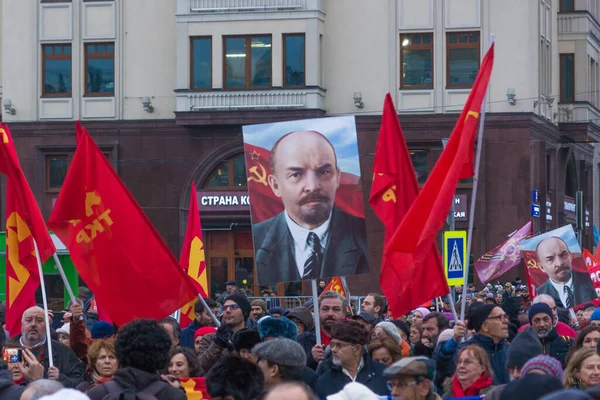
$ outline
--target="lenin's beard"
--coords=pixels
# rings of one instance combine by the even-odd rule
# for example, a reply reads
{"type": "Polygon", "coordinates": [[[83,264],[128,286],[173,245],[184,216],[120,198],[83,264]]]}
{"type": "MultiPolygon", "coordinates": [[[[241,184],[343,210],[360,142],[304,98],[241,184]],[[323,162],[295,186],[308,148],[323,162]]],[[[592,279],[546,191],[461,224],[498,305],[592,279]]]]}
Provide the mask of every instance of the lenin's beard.
{"type": "Polygon", "coordinates": [[[325,194],[312,192],[303,197],[299,202],[300,206],[301,216],[304,223],[315,226],[319,226],[325,222],[328,219],[333,207],[333,202],[325,194]]]}

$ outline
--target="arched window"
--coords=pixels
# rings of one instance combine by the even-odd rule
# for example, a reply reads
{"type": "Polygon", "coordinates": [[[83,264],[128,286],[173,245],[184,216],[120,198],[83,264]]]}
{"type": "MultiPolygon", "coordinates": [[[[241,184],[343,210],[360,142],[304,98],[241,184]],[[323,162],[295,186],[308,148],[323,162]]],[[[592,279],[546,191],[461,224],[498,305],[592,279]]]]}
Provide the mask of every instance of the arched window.
{"type": "Polygon", "coordinates": [[[213,173],[206,183],[205,188],[232,189],[243,189],[247,188],[247,181],[245,161],[244,154],[240,154],[222,163],[213,173]]]}

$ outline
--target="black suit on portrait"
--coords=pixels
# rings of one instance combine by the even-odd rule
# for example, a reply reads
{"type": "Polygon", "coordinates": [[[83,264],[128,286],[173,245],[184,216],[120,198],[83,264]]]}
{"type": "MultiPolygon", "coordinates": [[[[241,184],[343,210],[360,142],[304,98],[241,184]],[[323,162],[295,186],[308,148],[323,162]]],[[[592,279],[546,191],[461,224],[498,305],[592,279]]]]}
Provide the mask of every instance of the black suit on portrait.
{"type": "MultiPolygon", "coordinates": [[[[346,213],[334,206],[330,223],[327,243],[323,256],[323,261],[319,275],[314,279],[361,274],[369,272],[368,250],[366,238],[365,220],[346,213]]],[[[253,237],[255,248],[255,259],[257,271],[257,284],[261,285],[282,282],[299,281],[303,279],[299,275],[294,255],[295,249],[293,238],[286,223],[285,211],[259,224],[253,224],[253,237]]]]}
{"type": "MultiPolygon", "coordinates": [[[[589,274],[580,272],[574,270],[572,271],[573,283],[573,292],[575,304],[573,305],[577,305],[588,302],[597,298],[597,295],[589,274]]],[[[547,294],[554,298],[557,306],[565,309],[565,305],[563,305],[558,292],[551,283],[549,278],[543,285],[536,289],[537,294],[547,294]]]]}

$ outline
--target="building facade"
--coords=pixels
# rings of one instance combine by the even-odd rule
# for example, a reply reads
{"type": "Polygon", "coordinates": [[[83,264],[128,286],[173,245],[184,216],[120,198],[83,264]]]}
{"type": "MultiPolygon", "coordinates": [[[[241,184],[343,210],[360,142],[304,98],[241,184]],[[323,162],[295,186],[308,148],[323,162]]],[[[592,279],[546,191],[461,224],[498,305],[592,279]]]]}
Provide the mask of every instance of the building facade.
{"type": "MultiPolygon", "coordinates": [[[[50,214],[75,149],[74,120],[83,122],[174,253],[179,254],[186,223],[191,183],[197,184],[211,290],[221,289],[226,280],[235,279],[258,294],[262,289],[256,287],[246,183],[257,171],[244,171],[242,125],[338,115],[356,115],[362,176],[370,176],[385,93],[392,93],[420,184],[424,182],[442,150],[442,139],[448,138],[472,86],[481,60],[495,34],[496,60],[488,94],[472,252],[477,258],[531,218],[532,190],[539,192],[540,217],[534,218],[535,230],[543,232],[575,221],[575,192],[583,191],[588,225],[581,232],[585,248],[593,247],[592,228],[598,199],[600,151],[593,146],[600,138],[599,83],[600,37],[597,0],[489,0],[204,0],[26,1],[2,0],[2,119],[10,125],[25,173],[46,219],[50,214]]],[[[369,277],[349,278],[352,295],[378,290],[384,228],[368,205],[369,179],[363,179],[372,272],[369,277]]],[[[466,229],[473,181],[464,181],[457,190],[457,229],[466,229]]],[[[300,284],[279,285],[271,289],[290,296],[302,292],[300,284]]]]}

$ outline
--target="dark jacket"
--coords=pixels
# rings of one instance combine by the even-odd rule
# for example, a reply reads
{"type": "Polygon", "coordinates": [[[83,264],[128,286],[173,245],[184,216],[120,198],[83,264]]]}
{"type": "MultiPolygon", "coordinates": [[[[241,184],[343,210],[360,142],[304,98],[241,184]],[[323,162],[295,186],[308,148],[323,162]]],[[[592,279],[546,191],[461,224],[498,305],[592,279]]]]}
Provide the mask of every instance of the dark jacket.
{"type": "Polygon", "coordinates": [[[312,369],[316,371],[318,364],[314,359],[312,355],[312,349],[316,344],[316,336],[314,328],[312,331],[305,332],[298,336],[297,341],[303,348],[306,354],[307,358],[307,366],[312,369]]]}
{"type": "Polygon", "coordinates": [[[316,386],[316,383],[319,377],[316,372],[311,369],[307,367],[304,367],[301,377],[302,382],[308,386],[314,391],[316,386]]]}
{"type": "MultiPolygon", "coordinates": [[[[386,396],[390,394],[387,384],[388,379],[383,375],[383,371],[387,368],[384,364],[373,361],[366,352],[363,356],[363,366],[358,373],[355,381],[366,386],[372,391],[381,396],[386,396]]],[[[316,383],[316,388],[315,392],[319,398],[325,398],[330,395],[340,392],[347,384],[352,382],[351,378],[344,373],[341,366],[335,365],[319,377],[316,383]]]]}
{"type": "MultiPolygon", "coordinates": [[[[589,274],[572,270],[573,285],[574,305],[585,303],[598,298],[589,274]]],[[[546,294],[551,296],[555,301],[557,307],[566,308],[566,305],[563,305],[559,295],[557,291],[548,279],[543,285],[536,289],[537,294],[546,294]]]]}
{"type": "Polygon", "coordinates": [[[505,384],[510,381],[508,372],[506,368],[506,363],[508,358],[509,344],[503,339],[497,346],[490,337],[479,334],[475,334],[466,341],[454,346],[454,350],[449,352],[447,348],[452,346],[447,346],[448,342],[454,343],[454,339],[450,339],[449,341],[440,343],[435,349],[433,357],[437,364],[437,370],[436,385],[440,386],[440,383],[455,373],[456,361],[459,350],[471,344],[477,345],[484,349],[489,356],[494,376],[493,380],[495,385],[505,384]]]}
{"type": "Polygon", "coordinates": [[[5,362],[1,362],[0,369],[0,400],[15,400],[19,399],[22,393],[26,388],[23,386],[15,385],[13,382],[12,372],[8,370],[5,362]]]}
{"type": "Polygon", "coordinates": [[[197,330],[203,326],[194,319],[186,328],[182,329],[180,337],[180,346],[194,350],[194,335],[197,330]]]}
{"type": "MultiPolygon", "coordinates": [[[[151,373],[133,368],[122,368],[117,371],[113,378],[113,380],[121,386],[123,390],[132,389],[138,393],[155,381],[160,380],[160,376],[156,373],[151,373]]],[[[183,390],[175,388],[170,385],[165,383],[165,388],[155,396],[159,400],[187,400],[187,396],[183,390]]],[[[106,387],[106,384],[101,384],[91,389],[87,394],[91,400],[102,400],[109,392],[106,387]]]]}
{"type": "MultiPolygon", "coordinates": [[[[562,336],[558,335],[554,327],[548,334],[547,338],[540,339],[543,349],[543,354],[548,355],[558,360],[561,364],[564,370],[566,366],[566,361],[565,363],[566,356],[574,340],[566,336],[562,336]]],[[[527,328],[527,329],[531,330],[531,327],[527,328]]]]}
{"type": "MultiPolygon", "coordinates": [[[[366,240],[365,219],[350,215],[334,207],[332,213],[329,230],[330,234],[324,253],[321,267],[315,270],[315,279],[337,276],[346,276],[367,273],[369,269],[368,252],[366,240]]],[[[294,254],[294,247],[293,238],[287,226],[284,212],[258,224],[253,224],[253,235],[256,251],[257,284],[267,284],[279,282],[299,281],[303,278],[299,275],[294,254]]]]}

